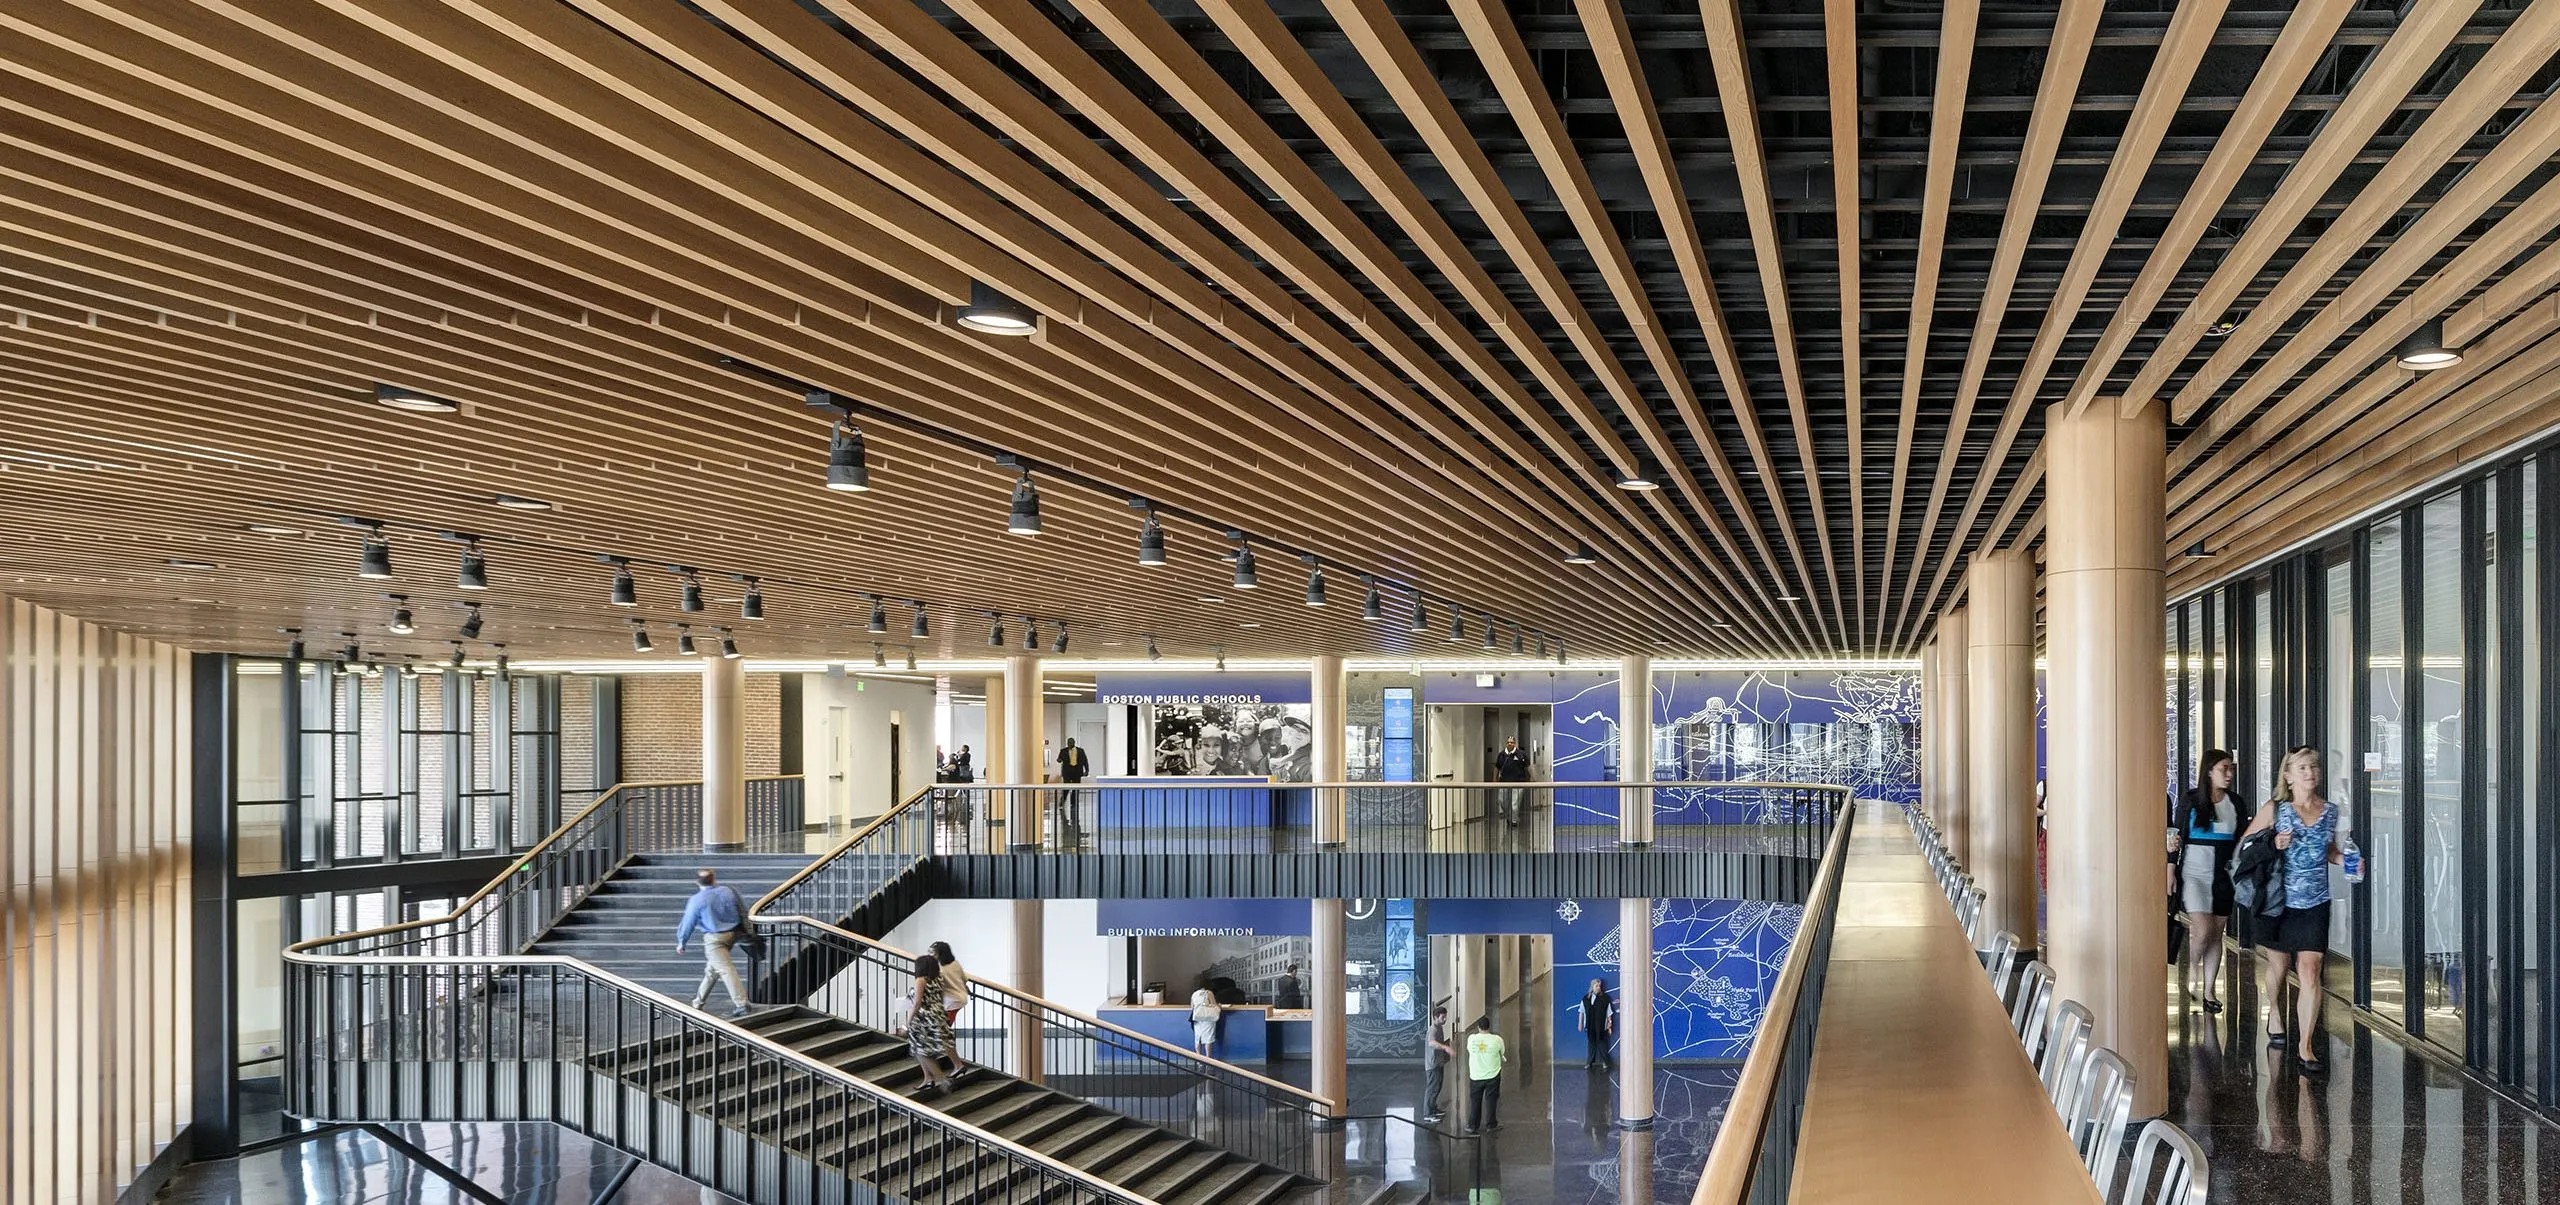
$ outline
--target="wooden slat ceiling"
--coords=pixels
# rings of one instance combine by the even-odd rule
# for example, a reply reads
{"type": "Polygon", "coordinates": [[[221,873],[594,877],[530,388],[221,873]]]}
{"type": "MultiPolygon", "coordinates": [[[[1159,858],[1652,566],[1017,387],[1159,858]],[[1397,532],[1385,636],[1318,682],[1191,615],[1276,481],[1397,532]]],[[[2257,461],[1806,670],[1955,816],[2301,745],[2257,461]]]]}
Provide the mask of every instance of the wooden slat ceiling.
{"type": "Polygon", "coordinates": [[[2152,7],[1856,0],[317,0],[15,0],[0,11],[0,540],[0,589],[191,648],[272,651],[297,627],[313,647],[443,656],[461,617],[450,531],[479,534],[491,564],[483,637],[522,655],[627,655],[635,614],[667,649],[679,619],[770,656],[864,656],[870,594],[887,598],[890,656],[985,654],[989,610],[1092,655],[1443,652],[1455,604],[1473,652],[1490,617],[1500,646],[1712,656],[1907,654],[1981,549],[2040,542],[2044,411],[2160,398],[2172,414],[2170,546],[2178,589],[2347,516],[2413,481],[2552,424],[2560,386],[2559,0],[2192,0],[2152,7]],[[829,416],[802,404],[802,384],[859,404],[876,490],[822,490],[829,416]],[[977,280],[1041,312],[1037,338],[989,337],[953,321],[977,280]],[[1047,534],[1007,536],[1004,451],[1036,466],[1047,534]],[[2425,377],[2392,366],[2395,343],[2440,315],[2465,361],[2425,377]],[[387,524],[399,579],[359,580],[351,515],[387,524]],[[1135,565],[1138,497],[1165,508],[1172,565],[1135,565]],[[372,404],[376,381],[460,400],[460,414],[412,414],[372,404]],[[1227,529],[1255,537],[1262,589],[1230,588],[1227,529]],[[603,555],[634,563],[643,606],[612,608],[603,555]],[[684,616],[669,565],[698,567],[712,602],[684,616]],[[1325,565],[1330,606],[1302,607],[1304,553],[1325,565]],[[1384,582],[1389,622],[1360,620],[1363,573],[1384,582]],[[761,580],[767,619],[736,619],[743,575],[761,580]],[[408,594],[420,631],[390,635],[388,592],[408,594]],[[491,506],[501,492],[554,501],[545,513],[491,506]],[[932,635],[909,641],[909,599],[926,603],[932,635]],[[1418,590],[1432,631],[1407,630],[1418,590]]]}

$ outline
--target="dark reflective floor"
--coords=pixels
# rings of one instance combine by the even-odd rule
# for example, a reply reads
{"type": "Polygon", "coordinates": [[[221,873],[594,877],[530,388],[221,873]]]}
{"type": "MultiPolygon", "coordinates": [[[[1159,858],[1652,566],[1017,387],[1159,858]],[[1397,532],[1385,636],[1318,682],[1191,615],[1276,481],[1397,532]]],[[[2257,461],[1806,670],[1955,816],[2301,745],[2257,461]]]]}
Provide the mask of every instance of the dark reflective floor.
{"type": "Polygon", "coordinates": [[[2172,1000],[2169,1118],[2200,1140],[2212,1161],[2212,1200],[2272,1205],[2296,1202],[2489,1203],[2560,1204],[2560,1129],[2489,1091],[2430,1053],[2420,1053],[2406,1036],[2366,1025],[2333,998],[2323,1010],[2325,1076],[2305,1077],[2279,1053],[2266,1049],[2255,984],[2225,984],[2226,1012],[2214,1017],[2182,999],[2172,1000]]]}
{"type": "Polygon", "coordinates": [[[412,1123],[383,1127],[428,1158],[421,1162],[370,1131],[348,1128],[234,1159],[194,1164],[182,1170],[155,1200],[167,1205],[477,1205],[451,1177],[458,1175],[506,1202],[530,1205],[744,1205],[728,1196],[547,1123],[412,1123]]]}

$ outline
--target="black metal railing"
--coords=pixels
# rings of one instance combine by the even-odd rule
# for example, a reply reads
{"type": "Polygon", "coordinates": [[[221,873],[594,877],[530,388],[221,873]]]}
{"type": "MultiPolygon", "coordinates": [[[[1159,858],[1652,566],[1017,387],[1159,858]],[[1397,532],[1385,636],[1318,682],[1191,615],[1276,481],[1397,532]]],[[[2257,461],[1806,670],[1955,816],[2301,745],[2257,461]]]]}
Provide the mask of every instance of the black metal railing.
{"type": "Polygon", "coordinates": [[[759,1202],[822,1205],[865,1199],[849,1182],[862,1180],[890,1199],[922,1205],[957,1205],[1006,1200],[1155,1205],[1147,1199],[593,967],[557,957],[461,958],[341,957],[296,949],[287,953],[285,1111],[309,1121],[538,1120],[559,1124],[730,1194],[759,1202]]]}
{"type": "Polygon", "coordinates": [[[1793,1179],[1795,1159],[1854,812],[1843,799],[1798,929],[1753,1039],[1691,1205],[1780,1205],[1787,1199],[1793,1179]]]}
{"type": "Polygon", "coordinates": [[[1337,848],[1354,853],[1470,853],[1571,852],[1622,849],[1621,811],[1639,809],[1651,819],[1650,850],[1669,853],[1760,853],[1819,859],[1847,795],[1841,787],[1792,783],[1674,782],[1632,783],[1195,783],[1167,779],[1025,786],[946,784],[932,788],[934,852],[942,855],[1007,853],[1285,853],[1337,848]]]}
{"type": "Polygon", "coordinates": [[[751,837],[766,834],[782,837],[803,833],[805,829],[805,779],[798,775],[777,775],[773,776],[751,776],[745,780],[745,802],[748,826],[751,837]]]}
{"type": "Polygon", "coordinates": [[[754,903],[752,913],[809,917],[838,922],[857,915],[885,888],[920,874],[925,858],[941,850],[937,849],[933,789],[918,792],[867,824],[754,903]]]}
{"type": "MultiPolygon", "coordinates": [[[[1152,1126],[1315,1181],[1323,1179],[1315,1136],[1337,1104],[1313,1093],[972,976],[953,1028],[952,1052],[965,1062],[1046,1086],[1152,1126]]],[[[902,1032],[916,981],[915,955],[806,917],[758,915],[754,926],[767,943],[774,972],[764,984],[774,1002],[797,1003],[881,1033],[902,1032]]]]}

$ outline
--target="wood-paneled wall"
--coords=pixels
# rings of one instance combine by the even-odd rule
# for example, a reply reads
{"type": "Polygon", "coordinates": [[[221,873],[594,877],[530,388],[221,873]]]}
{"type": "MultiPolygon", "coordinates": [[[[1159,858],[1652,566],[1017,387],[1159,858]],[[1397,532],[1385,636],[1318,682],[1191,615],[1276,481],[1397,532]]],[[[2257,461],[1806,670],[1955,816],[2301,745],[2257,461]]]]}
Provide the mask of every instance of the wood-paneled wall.
{"type": "Polygon", "coordinates": [[[189,787],[190,661],[179,648],[120,634],[0,595],[0,860],[9,870],[0,983],[0,1199],[11,1205],[106,1202],[187,1123],[191,1112],[189,787]]]}

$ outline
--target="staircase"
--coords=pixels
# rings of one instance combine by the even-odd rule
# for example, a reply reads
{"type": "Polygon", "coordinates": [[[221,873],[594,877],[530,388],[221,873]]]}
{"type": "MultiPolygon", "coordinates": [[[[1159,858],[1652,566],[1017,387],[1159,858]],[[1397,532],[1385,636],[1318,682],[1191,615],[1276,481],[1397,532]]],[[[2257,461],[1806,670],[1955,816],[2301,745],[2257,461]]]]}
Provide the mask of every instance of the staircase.
{"type": "MultiPolygon", "coordinates": [[[[812,855],[797,853],[679,853],[634,855],[535,942],[529,953],[576,958],[680,1001],[690,1001],[703,976],[702,938],[698,934],[685,952],[677,952],[673,936],[686,905],[697,888],[695,877],[700,869],[713,869],[721,885],[734,888],[746,907],[809,864],[812,855]]],[[[726,990],[715,986],[710,1008],[726,1009],[726,990]]],[[[753,973],[742,955],[739,960],[742,977],[753,973]]]]}
{"type": "MultiPolygon", "coordinates": [[[[765,1009],[740,1023],[760,1036],[919,1102],[934,1110],[1166,1205],[1267,1205],[1313,1198],[1314,1182],[1205,1143],[1148,1125],[1064,1093],[976,1066],[947,1093],[917,1095],[922,1075],[902,1040],[803,1007],[765,1009]]],[[[785,1149],[871,1184],[895,1199],[954,1200],[953,1177],[969,1179],[960,1199],[1023,1202],[1078,1199],[1079,1193],[1033,1182],[1034,1166],[986,1159],[967,1167],[929,1156],[939,1149],[913,1131],[913,1121],[855,1103],[849,1107],[811,1108],[805,1097],[752,1086],[745,1056],[670,1039],[605,1050],[589,1060],[596,1069],[701,1115],[747,1108],[765,1116],[802,1114],[783,1129],[785,1149]]]]}

